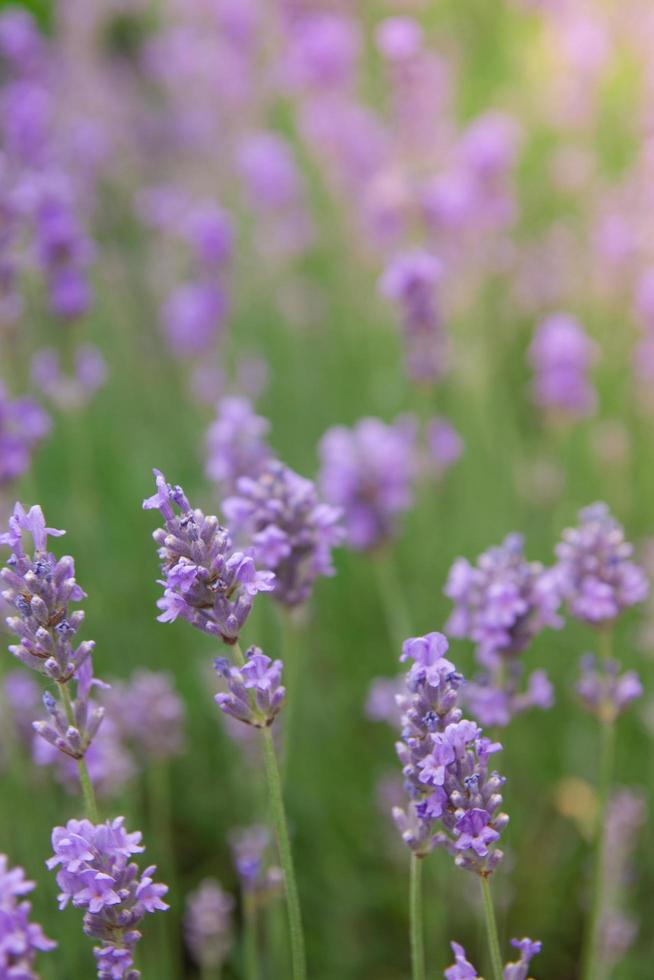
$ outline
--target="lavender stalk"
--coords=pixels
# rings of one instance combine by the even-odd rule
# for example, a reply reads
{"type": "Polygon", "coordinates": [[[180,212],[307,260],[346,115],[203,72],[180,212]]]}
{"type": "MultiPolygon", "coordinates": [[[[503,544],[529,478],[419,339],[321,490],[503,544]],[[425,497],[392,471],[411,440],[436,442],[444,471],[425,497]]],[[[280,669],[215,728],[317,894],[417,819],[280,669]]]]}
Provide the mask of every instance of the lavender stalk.
{"type": "Polygon", "coordinates": [[[504,974],[498,934],[489,877],[482,875],[480,878],[483,900],[490,957],[494,980],[503,980],[504,974]]]}
{"type": "Polygon", "coordinates": [[[412,971],[413,980],[425,980],[426,976],[424,944],[424,917],[422,899],[422,857],[412,852],[410,868],[410,932],[412,971]]]}

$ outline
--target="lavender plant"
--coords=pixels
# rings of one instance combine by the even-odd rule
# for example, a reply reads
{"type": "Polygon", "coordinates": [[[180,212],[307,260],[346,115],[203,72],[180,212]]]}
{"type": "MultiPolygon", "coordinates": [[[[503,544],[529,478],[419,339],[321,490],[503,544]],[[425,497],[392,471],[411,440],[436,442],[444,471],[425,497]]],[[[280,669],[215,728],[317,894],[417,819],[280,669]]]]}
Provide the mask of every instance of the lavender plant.
{"type": "Polygon", "coordinates": [[[464,718],[458,703],[463,677],[446,657],[448,642],[443,634],[434,632],[422,637],[409,638],[404,644],[401,661],[413,660],[406,677],[406,692],[397,697],[402,713],[402,735],[397,747],[409,802],[405,809],[395,808],[394,818],[405,842],[411,851],[411,901],[412,956],[414,980],[424,980],[425,970],[422,930],[421,861],[434,847],[443,847],[453,855],[457,866],[479,875],[483,895],[490,951],[495,980],[503,980],[498,940],[489,882],[503,855],[497,845],[509,818],[501,809],[504,778],[488,767],[491,757],[501,749],[501,745],[486,738],[476,724],[464,718]]]}
{"type": "Polygon", "coordinates": [[[186,903],[185,926],[186,942],[193,959],[200,968],[202,980],[209,980],[220,976],[221,969],[229,954],[233,941],[233,920],[234,898],[223,890],[216,879],[206,878],[187,897],[186,903]]]}
{"type": "Polygon", "coordinates": [[[38,974],[34,971],[36,957],[39,953],[53,950],[57,944],[46,937],[39,925],[30,921],[31,903],[23,898],[35,888],[34,882],[27,880],[22,867],[9,868],[7,855],[0,854],[0,975],[8,980],[38,980],[38,974]]]}
{"type": "MultiPolygon", "coordinates": [[[[162,474],[155,470],[157,493],[143,503],[145,509],[159,508],[165,520],[165,529],[159,528],[153,535],[159,546],[165,592],[158,606],[164,610],[159,620],[169,623],[180,615],[197,628],[222,640],[233,653],[233,660],[218,657],[215,668],[226,683],[227,691],[217,694],[216,701],[223,712],[261,730],[271,809],[283,873],[288,913],[294,980],[305,980],[306,963],[300,906],[283,799],[281,781],[271,727],[283,704],[285,691],[281,683],[282,661],[272,661],[256,647],[250,648],[244,657],[238,641],[239,634],[250,613],[254,597],[259,591],[272,591],[276,581],[274,573],[257,571],[252,556],[239,552],[232,552],[229,534],[214,517],[206,517],[200,510],[192,508],[181,487],[168,484],[162,474]]],[[[321,523],[313,506],[309,506],[319,528],[321,523]]]]}

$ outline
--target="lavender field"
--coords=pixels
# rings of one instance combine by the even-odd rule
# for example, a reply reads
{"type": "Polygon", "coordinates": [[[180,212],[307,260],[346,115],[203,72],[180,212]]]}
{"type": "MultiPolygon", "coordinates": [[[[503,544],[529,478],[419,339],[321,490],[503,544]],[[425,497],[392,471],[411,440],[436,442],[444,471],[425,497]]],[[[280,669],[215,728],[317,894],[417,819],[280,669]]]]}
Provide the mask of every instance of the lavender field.
{"type": "Polygon", "coordinates": [[[654,6],[646,0],[36,0],[0,6],[0,961],[0,980],[529,980],[652,980],[654,722],[654,6]]]}

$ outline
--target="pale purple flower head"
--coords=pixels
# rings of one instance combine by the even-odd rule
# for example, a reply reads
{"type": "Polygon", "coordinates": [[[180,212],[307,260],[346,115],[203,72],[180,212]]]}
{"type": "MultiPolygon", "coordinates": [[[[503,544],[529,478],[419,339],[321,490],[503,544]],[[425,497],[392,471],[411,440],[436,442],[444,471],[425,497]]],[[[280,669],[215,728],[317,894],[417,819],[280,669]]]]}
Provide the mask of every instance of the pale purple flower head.
{"type": "Polygon", "coordinates": [[[66,826],[55,827],[52,834],[53,856],[46,862],[50,871],[58,866],[57,883],[60,889],[59,905],[62,910],[71,902],[75,907],[84,909],[84,933],[99,942],[94,949],[99,980],[138,980],[140,973],[133,968],[134,949],[141,936],[138,927],[146,914],[168,909],[163,899],[168,889],[166,885],[155,883],[152,876],[157,869],[152,865],[142,872],[130,858],[143,850],[140,832],[128,833],[124,827],[124,818],[119,818],[96,825],[87,820],[70,820],[66,826]]]}
{"type": "Polygon", "coordinates": [[[320,443],[321,469],[319,479],[321,490],[326,500],[342,509],[349,543],[353,549],[368,550],[383,544],[393,536],[399,516],[410,508],[413,500],[413,481],[416,471],[415,440],[415,425],[410,418],[401,418],[389,426],[377,418],[363,418],[351,429],[340,426],[327,430],[320,443]]]}
{"type": "Polygon", "coordinates": [[[432,382],[439,379],[447,368],[447,342],[444,334],[439,302],[438,291],[443,275],[440,261],[424,249],[398,254],[387,266],[379,282],[379,289],[382,295],[394,302],[398,308],[403,322],[407,370],[410,377],[418,381],[432,382]]]}
{"type": "Polygon", "coordinates": [[[283,879],[281,869],[276,866],[270,866],[266,859],[270,841],[270,834],[266,827],[261,825],[253,825],[248,827],[233,829],[228,836],[236,869],[243,891],[256,894],[260,898],[265,898],[278,892],[283,879]]]}
{"type": "Polygon", "coordinates": [[[380,53],[387,61],[401,63],[415,57],[421,50],[424,39],[423,31],[419,23],[412,17],[398,16],[384,19],[378,26],[375,37],[376,45],[380,53]]]}
{"type": "Polygon", "coordinates": [[[275,572],[274,594],[281,603],[290,607],[302,604],[309,598],[316,578],[334,574],[331,553],[333,547],[341,543],[343,535],[340,510],[320,501],[314,484],[278,461],[270,461],[256,480],[245,476],[237,482],[237,495],[224,500],[223,511],[233,530],[251,545],[255,559],[262,566],[275,572]]]}
{"type": "Polygon", "coordinates": [[[102,682],[94,678],[91,658],[89,655],[75,671],[76,694],[71,700],[70,717],[68,709],[63,699],[58,702],[48,690],[43,694],[43,702],[47,715],[46,719],[33,722],[33,729],[39,736],[69,759],[78,760],[85,758],[96,736],[104,718],[105,710],[90,698],[93,687],[107,687],[102,682]]]}
{"type": "Polygon", "coordinates": [[[270,426],[268,420],[255,414],[252,404],[246,397],[225,397],[218,403],[216,418],[208,429],[206,442],[207,448],[206,475],[217,483],[221,492],[234,493],[239,478],[245,476],[257,478],[274,454],[266,441],[270,426]]]}
{"type": "Polygon", "coordinates": [[[598,628],[612,623],[622,611],[645,600],[649,592],[649,582],[643,569],[633,561],[634,547],[625,540],[623,527],[611,515],[607,504],[597,503],[579,511],[579,527],[565,530],[555,550],[558,562],[555,568],[558,588],[569,609],[572,616],[598,628]]]}
{"type": "Polygon", "coordinates": [[[554,705],[554,689],[545,671],[541,670],[534,671],[528,676],[526,689],[520,691],[518,684],[522,673],[518,664],[518,670],[514,672],[512,663],[504,670],[491,671],[480,675],[467,683],[463,691],[463,701],[477,721],[487,727],[506,727],[514,716],[532,708],[549,709],[554,705]]]}
{"type": "Polygon", "coordinates": [[[326,90],[347,87],[352,83],[361,46],[360,30],[352,19],[339,13],[315,12],[301,17],[291,25],[288,35],[288,47],[284,72],[290,85],[295,88],[315,90],[323,95],[326,90]]]}
{"type": "Polygon", "coordinates": [[[538,326],[529,350],[529,358],[535,373],[533,385],[533,399],[540,407],[559,411],[574,417],[583,417],[592,413],[596,405],[596,392],[588,378],[588,373],[597,356],[597,348],[576,319],[568,314],[560,313],[546,317],[538,326]]]}
{"type": "Polygon", "coordinates": [[[34,400],[26,397],[12,400],[9,396],[4,384],[0,381],[0,489],[22,475],[29,467],[34,450],[50,430],[50,419],[34,400]]]}
{"type": "Polygon", "coordinates": [[[599,662],[593,654],[587,654],[580,660],[580,678],[577,684],[577,692],[587,709],[603,720],[614,720],[635,700],[642,696],[643,687],[637,673],[632,670],[620,674],[620,664],[615,660],[609,658],[599,662]]]}
{"type": "Polygon", "coordinates": [[[224,292],[214,282],[192,281],[177,286],[165,303],[162,312],[162,321],[171,348],[176,355],[183,357],[191,357],[205,352],[222,334],[228,304],[224,292]]]}
{"type": "Polygon", "coordinates": [[[143,761],[169,759],[182,753],[184,742],[185,705],[175,690],[174,676],[166,672],[141,669],[134,672],[127,681],[113,681],[111,687],[103,694],[102,701],[107,711],[108,718],[116,728],[122,738],[143,761]]]}
{"type": "Polygon", "coordinates": [[[230,217],[222,208],[208,200],[195,206],[184,220],[183,231],[186,238],[193,249],[197,261],[207,270],[218,270],[229,262],[233,249],[234,230],[230,217]]]}
{"type": "Polygon", "coordinates": [[[216,671],[226,682],[228,691],[215,695],[216,702],[224,713],[255,727],[263,728],[270,726],[283,706],[285,695],[285,689],[281,683],[283,665],[281,660],[273,661],[258,648],[252,645],[245,653],[245,664],[239,667],[234,666],[225,658],[217,658],[214,663],[216,671]]]}
{"type": "Polygon", "coordinates": [[[458,461],[464,450],[464,444],[460,435],[446,418],[438,416],[429,420],[426,431],[427,450],[429,461],[433,466],[437,475],[441,475],[458,461]]]}
{"type": "Polygon", "coordinates": [[[501,811],[503,777],[489,769],[489,758],[502,748],[483,736],[480,728],[473,722],[463,718],[458,703],[463,678],[445,656],[449,645],[443,633],[432,633],[407,640],[403,647],[402,660],[414,660],[406,679],[406,692],[397,698],[402,714],[401,740],[395,745],[402,767],[409,804],[406,810],[394,808],[393,816],[405,842],[416,854],[425,855],[435,846],[442,846],[452,854],[458,866],[488,876],[502,860],[502,853],[496,846],[509,817],[501,811]]]}
{"type": "Polygon", "coordinates": [[[258,571],[250,554],[233,550],[229,533],[214,516],[206,516],[201,510],[192,508],[182,488],[168,484],[160,471],[154,470],[157,492],[143,502],[144,509],[159,509],[164,519],[164,527],[156,530],[152,536],[159,547],[164,595],[158,602],[160,622],[172,622],[180,616],[197,628],[211,635],[221,637],[228,645],[236,642],[240,632],[250,613],[257,592],[274,590],[274,575],[269,571],[258,571]]]}
{"type": "Polygon", "coordinates": [[[510,534],[500,546],[491,548],[480,556],[474,567],[465,558],[458,558],[452,566],[444,592],[456,604],[446,627],[453,636],[470,638],[476,645],[478,660],[486,667],[495,667],[502,656],[512,656],[524,650],[536,635],[546,627],[560,628],[562,622],[557,612],[560,603],[555,576],[539,563],[527,561],[524,555],[524,543],[521,534],[510,534]]]}
{"type": "Polygon", "coordinates": [[[83,610],[71,611],[69,607],[85,598],[85,594],[76,582],[74,562],[70,555],[57,559],[47,549],[47,536],[59,537],[65,532],[46,527],[42,509],[36,504],[27,512],[20,503],[16,503],[6,532],[0,535],[0,544],[13,550],[0,574],[3,589],[2,598],[16,613],[7,619],[8,628],[18,637],[19,643],[10,647],[10,652],[25,665],[56,681],[66,682],[72,678],[90,656],[95,643],[86,640],[74,647],[74,638],[84,618],[83,610]],[[25,553],[24,534],[32,535],[33,555],[25,553]]]}
{"type": "Polygon", "coordinates": [[[196,889],[187,896],[184,923],[186,943],[195,963],[206,971],[214,971],[222,966],[228,955],[233,942],[233,920],[234,898],[223,890],[216,879],[207,878],[200,883],[196,889]]]}
{"type": "Polygon", "coordinates": [[[23,898],[35,888],[34,883],[26,879],[22,868],[16,867],[10,869],[6,855],[0,853],[0,977],[10,980],[38,980],[38,975],[34,970],[36,956],[40,952],[46,952],[55,948],[57,944],[46,937],[39,925],[30,921],[31,904],[23,898]]]}
{"type": "Polygon", "coordinates": [[[238,168],[253,209],[265,212],[285,209],[296,206],[301,195],[300,174],[291,147],[280,134],[270,131],[261,131],[246,138],[241,144],[238,154],[238,168]]]}
{"type": "MultiPolygon", "coordinates": [[[[533,941],[527,938],[511,940],[511,945],[520,951],[520,960],[506,964],[503,974],[504,980],[528,980],[529,966],[532,959],[541,951],[542,945],[539,941],[533,941]]],[[[446,980],[481,980],[474,966],[469,962],[464,947],[453,941],[451,945],[455,958],[455,963],[443,972],[446,980]]]]}

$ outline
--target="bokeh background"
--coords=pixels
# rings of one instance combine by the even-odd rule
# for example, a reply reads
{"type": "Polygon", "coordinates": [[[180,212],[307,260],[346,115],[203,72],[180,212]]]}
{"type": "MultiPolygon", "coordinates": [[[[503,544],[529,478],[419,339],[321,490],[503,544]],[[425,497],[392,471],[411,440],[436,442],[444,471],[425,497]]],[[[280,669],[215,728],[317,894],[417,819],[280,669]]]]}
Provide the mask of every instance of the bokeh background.
{"type": "MultiPolygon", "coordinates": [[[[307,478],[317,476],[319,439],[330,426],[369,417],[444,416],[462,437],[463,453],[445,472],[427,466],[384,559],[338,548],[334,578],[320,580],[296,635],[302,665],[285,786],[314,980],[396,980],[409,975],[407,932],[408,858],[389,817],[379,783],[397,773],[393,729],[367,719],[364,707],[373,677],[396,675],[399,652],[391,599],[415,634],[442,628],[452,607],[442,590],[455,557],[473,558],[513,530],[525,534],[527,556],[551,564],[556,541],[582,505],[606,500],[644,556],[654,529],[650,325],[642,286],[654,258],[652,181],[654,10],[641,0],[326,4],[281,2],[64,0],[30,5],[47,48],[30,78],[47,89],[51,154],[25,162],[12,139],[7,92],[20,71],[3,52],[3,182],[13,194],[24,170],[64,174],[72,212],[94,253],[79,264],[91,290],[88,308],[62,316],[34,252],[35,229],[26,218],[5,252],[19,257],[13,288],[23,304],[2,323],[0,374],[13,398],[30,393],[53,421],[22,475],[0,487],[2,505],[39,502],[76,560],[78,579],[87,592],[85,635],[96,640],[95,668],[103,678],[125,678],[138,668],[169,671],[186,708],[184,751],[162,767],[144,765],[101,806],[143,829],[148,855],[172,881],[172,908],[161,927],[147,922],[142,963],[145,977],[196,976],[189,954],[166,954],[162,928],[177,945],[185,895],[207,874],[239,892],[226,838],[231,828],[266,820],[259,763],[225,729],[212,698],[214,644],[182,623],[156,623],[157,573],[152,516],[140,509],[157,465],[208,512],[220,512],[220,492],[206,475],[206,432],[225,393],[245,394],[271,423],[270,441],[279,457],[307,478]],[[202,343],[172,342],[161,310],[175,288],[197,274],[179,224],[192,202],[209,199],[229,213],[234,235],[230,260],[216,278],[230,307],[202,343]],[[423,384],[407,374],[401,316],[377,285],[395,255],[423,247],[444,262],[437,298],[448,346],[448,371],[423,384]],[[598,397],[587,414],[548,413],[534,403],[528,350],[538,322],[557,309],[574,314],[597,346],[589,377],[598,397]],[[301,19],[329,10],[353,31],[355,52],[344,69],[335,55],[292,47],[301,19]],[[503,113],[494,179],[473,189],[461,153],[467,132],[488,113],[503,113]],[[292,163],[285,177],[268,161],[249,184],[237,161],[245,140],[264,131],[280,137],[292,163]],[[34,377],[33,356],[45,347],[57,350],[75,393],[72,399],[34,377]],[[91,394],[72,376],[74,351],[94,344],[106,364],[106,381],[91,394]],[[421,39],[384,51],[379,25],[400,15],[421,26],[421,39]],[[153,187],[176,191],[182,203],[152,204],[153,187]]],[[[574,696],[578,657],[595,643],[590,631],[570,621],[561,632],[544,631],[524,655],[526,668],[546,668],[556,688],[554,708],[524,712],[503,732],[507,859],[495,878],[501,937],[528,934],[544,941],[535,976],[571,980],[576,975],[589,882],[589,835],[597,757],[597,727],[574,696]]],[[[61,947],[39,963],[43,978],[89,977],[92,956],[75,910],[56,912],[56,883],[44,869],[51,827],[77,813],[76,798],[5,733],[0,799],[0,846],[36,880],[35,916],[61,947]]],[[[624,664],[640,671],[646,695],[620,722],[615,781],[639,793],[651,809],[654,660],[647,606],[620,620],[616,649],[624,664]]],[[[460,940],[484,971],[484,938],[475,881],[437,852],[426,863],[426,933],[431,977],[439,976],[450,960],[449,939],[460,940]]],[[[610,975],[619,980],[651,978],[654,854],[646,825],[628,844],[634,849],[618,905],[640,928],[610,975]]],[[[285,978],[282,904],[273,898],[262,912],[266,978],[285,978]]],[[[260,598],[244,637],[283,657],[283,628],[272,602],[260,598]]],[[[474,669],[472,644],[453,640],[451,655],[464,674],[474,669]]],[[[241,977],[241,951],[236,937],[224,976],[241,977]]],[[[16,669],[7,653],[2,673],[16,669]]]]}

